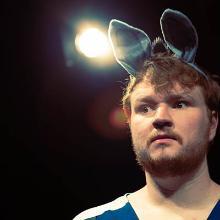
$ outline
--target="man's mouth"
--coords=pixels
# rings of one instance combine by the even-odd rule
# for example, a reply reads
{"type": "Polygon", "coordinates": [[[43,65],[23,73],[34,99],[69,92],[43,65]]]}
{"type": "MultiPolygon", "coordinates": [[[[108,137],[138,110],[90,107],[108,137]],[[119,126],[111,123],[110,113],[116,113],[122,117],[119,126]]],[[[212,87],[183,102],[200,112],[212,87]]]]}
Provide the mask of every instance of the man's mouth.
{"type": "Polygon", "coordinates": [[[151,143],[158,140],[168,140],[170,139],[174,140],[178,140],[174,137],[176,136],[164,134],[160,134],[162,135],[158,135],[154,137],[151,139],[151,143]]]}

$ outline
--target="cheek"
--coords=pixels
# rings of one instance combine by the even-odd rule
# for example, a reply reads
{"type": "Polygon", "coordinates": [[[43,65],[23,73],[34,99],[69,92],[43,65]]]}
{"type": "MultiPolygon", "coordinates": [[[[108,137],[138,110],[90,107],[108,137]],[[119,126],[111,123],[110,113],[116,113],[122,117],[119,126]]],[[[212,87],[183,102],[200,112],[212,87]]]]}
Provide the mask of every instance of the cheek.
{"type": "Polygon", "coordinates": [[[202,112],[198,111],[200,112],[194,112],[188,115],[185,115],[185,117],[182,117],[179,122],[182,129],[182,132],[186,134],[184,135],[187,137],[197,137],[203,135],[205,135],[207,132],[208,125],[209,123],[207,115],[202,112]]]}
{"type": "Polygon", "coordinates": [[[132,117],[131,118],[131,122],[130,126],[132,135],[133,138],[137,139],[146,139],[146,138],[150,131],[151,127],[151,120],[146,118],[140,115],[136,115],[132,117]]]}

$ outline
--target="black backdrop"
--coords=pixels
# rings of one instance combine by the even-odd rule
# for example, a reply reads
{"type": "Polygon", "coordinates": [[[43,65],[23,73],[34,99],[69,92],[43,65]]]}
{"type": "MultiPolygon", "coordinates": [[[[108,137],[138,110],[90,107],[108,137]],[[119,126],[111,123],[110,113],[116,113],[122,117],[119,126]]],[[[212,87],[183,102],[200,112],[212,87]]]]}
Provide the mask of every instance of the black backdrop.
{"type": "MultiPolygon", "coordinates": [[[[101,111],[120,104],[121,87],[127,75],[116,63],[114,68],[91,66],[86,64],[87,60],[75,54],[74,63],[70,68],[66,66],[61,34],[65,29],[69,18],[77,20],[89,15],[102,20],[106,27],[111,18],[118,18],[145,30],[153,39],[160,34],[159,19],[161,14],[166,7],[180,10],[190,17],[197,29],[200,39],[197,59],[197,63],[214,73],[219,73],[218,51],[219,47],[219,35],[217,31],[219,24],[217,17],[217,1],[213,0],[171,1],[148,0],[144,1],[103,1],[95,0],[67,1],[38,0],[40,1],[13,1],[6,4],[4,8],[3,24],[1,34],[5,38],[2,42],[2,46],[6,46],[6,52],[1,55],[7,59],[4,63],[5,69],[2,74],[8,80],[2,80],[6,103],[1,105],[7,111],[2,116],[3,128],[6,132],[6,141],[2,141],[2,149],[1,160],[7,169],[2,172],[2,184],[3,214],[6,219],[70,219],[84,209],[107,202],[127,192],[131,192],[144,185],[144,177],[141,170],[136,164],[131,145],[129,131],[125,128],[121,130],[108,125],[107,116],[101,111]],[[103,127],[94,127],[97,123],[103,127]],[[94,102],[99,106],[94,109],[94,102]]],[[[212,178],[219,182],[218,156],[219,150],[215,148],[209,158],[212,178]]]]}

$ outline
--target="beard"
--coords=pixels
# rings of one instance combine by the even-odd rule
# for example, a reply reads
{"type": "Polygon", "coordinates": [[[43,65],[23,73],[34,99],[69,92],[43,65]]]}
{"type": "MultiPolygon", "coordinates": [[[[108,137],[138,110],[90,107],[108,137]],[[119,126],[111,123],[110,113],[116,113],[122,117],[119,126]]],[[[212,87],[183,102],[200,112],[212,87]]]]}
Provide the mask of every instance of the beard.
{"type": "MultiPolygon", "coordinates": [[[[206,135],[201,135],[201,138],[198,138],[198,140],[185,146],[182,146],[179,152],[174,155],[162,155],[156,158],[153,158],[149,150],[151,142],[149,141],[155,134],[150,136],[146,142],[145,146],[140,147],[135,144],[135,140],[133,140],[133,147],[136,157],[137,162],[143,169],[143,170],[156,177],[174,177],[189,174],[195,171],[201,164],[205,158],[207,154],[208,148],[208,131],[206,135]]],[[[167,132],[175,137],[177,142],[182,145],[182,140],[180,136],[171,132],[167,132]]],[[[170,147],[162,143],[159,147],[163,148],[170,147]]]]}

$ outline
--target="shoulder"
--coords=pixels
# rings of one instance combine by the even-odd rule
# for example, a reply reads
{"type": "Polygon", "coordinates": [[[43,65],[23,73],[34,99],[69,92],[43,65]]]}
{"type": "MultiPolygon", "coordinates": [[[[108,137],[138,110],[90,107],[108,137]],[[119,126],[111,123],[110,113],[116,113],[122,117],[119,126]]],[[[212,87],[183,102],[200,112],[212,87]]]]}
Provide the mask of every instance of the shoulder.
{"type": "Polygon", "coordinates": [[[75,220],[84,220],[92,218],[96,219],[95,218],[95,217],[101,215],[107,211],[111,210],[112,211],[120,209],[128,203],[127,194],[125,195],[120,197],[111,202],[105,204],[92,208],[89,209],[82,212],[72,219],[75,220]]]}

